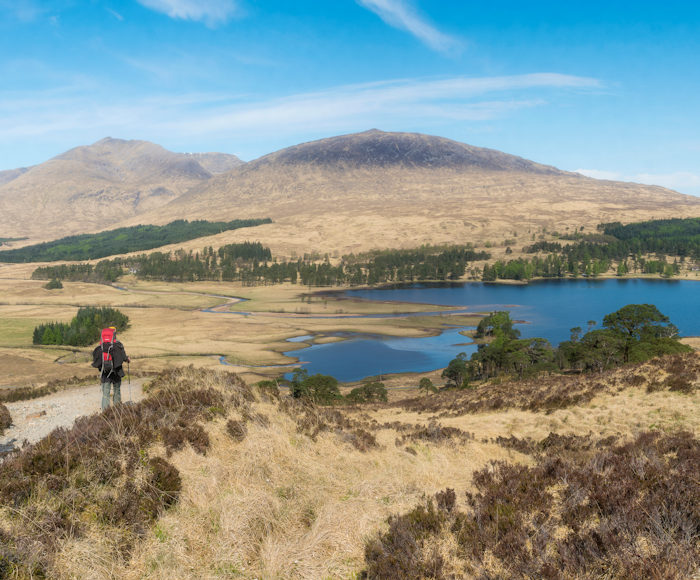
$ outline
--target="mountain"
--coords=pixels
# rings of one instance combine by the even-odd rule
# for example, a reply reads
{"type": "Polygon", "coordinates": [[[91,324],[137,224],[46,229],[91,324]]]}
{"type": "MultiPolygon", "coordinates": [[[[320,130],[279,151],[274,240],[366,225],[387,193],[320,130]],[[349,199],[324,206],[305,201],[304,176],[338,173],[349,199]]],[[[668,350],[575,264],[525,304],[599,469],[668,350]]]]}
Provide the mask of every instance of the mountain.
{"type": "MultiPolygon", "coordinates": [[[[141,215],[139,219],[161,224],[181,216],[193,219],[227,219],[269,216],[275,223],[255,229],[255,237],[270,245],[274,253],[289,256],[313,252],[340,254],[378,248],[414,247],[426,243],[457,243],[489,241],[498,246],[507,238],[521,248],[544,228],[563,232],[584,229],[589,232],[600,222],[621,221],[625,222],[667,217],[700,216],[700,199],[659,187],[594,179],[489,149],[475,147],[439,137],[408,133],[390,133],[374,130],[296,145],[264,156],[200,184],[156,211],[141,215]]],[[[221,241],[241,240],[252,234],[241,231],[222,236],[221,241]]]]}
{"type": "Polygon", "coordinates": [[[221,154],[187,154],[171,152],[154,143],[106,138],[92,145],[74,148],[46,162],[27,169],[0,173],[0,227],[7,236],[29,236],[33,240],[54,238],[72,234],[104,230],[124,219],[153,210],[176,198],[193,186],[208,181],[215,173],[233,168],[242,163],[236,156],[221,154]]]}
{"type": "MultiPolygon", "coordinates": [[[[470,242],[505,249],[505,242],[519,249],[546,231],[592,231],[600,222],[648,220],[654,218],[700,216],[700,199],[659,187],[593,179],[494,150],[476,147],[444,138],[420,134],[385,132],[373,130],[294,145],[244,164],[235,156],[212,153],[174,153],[148,142],[105,139],[87,147],[79,147],[25,171],[12,173],[0,188],[0,229],[5,237],[31,237],[26,243],[141,223],[164,224],[176,219],[223,220],[272,217],[273,224],[221,234],[206,244],[214,245],[253,238],[268,244],[276,255],[288,257],[313,252],[336,255],[378,248],[406,248],[425,244],[470,242]]],[[[195,240],[183,246],[199,250],[203,242],[195,240]]]]}
{"type": "Polygon", "coordinates": [[[219,153],[185,153],[186,156],[194,160],[206,170],[212,174],[226,173],[244,164],[244,162],[234,155],[219,153]]]}
{"type": "Polygon", "coordinates": [[[16,169],[0,171],[0,186],[10,182],[28,171],[28,168],[20,168],[16,169]]]}
{"type": "Polygon", "coordinates": [[[291,147],[265,156],[251,163],[250,167],[310,165],[340,168],[388,168],[477,169],[487,171],[514,171],[543,174],[560,175],[566,174],[553,167],[538,164],[531,161],[495,150],[476,147],[444,138],[414,133],[390,133],[373,129],[365,132],[328,138],[291,147]]]}

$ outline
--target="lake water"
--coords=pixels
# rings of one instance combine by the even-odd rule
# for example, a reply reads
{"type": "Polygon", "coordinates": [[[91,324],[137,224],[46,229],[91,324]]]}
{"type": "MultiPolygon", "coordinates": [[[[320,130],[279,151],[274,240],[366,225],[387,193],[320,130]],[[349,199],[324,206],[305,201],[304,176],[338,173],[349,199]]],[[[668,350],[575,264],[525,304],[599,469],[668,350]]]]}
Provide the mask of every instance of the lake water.
{"type": "MultiPolygon", "coordinates": [[[[556,280],[538,281],[525,285],[470,283],[417,284],[388,288],[347,291],[348,296],[373,300],[425,303],[467,308],[473,312],[510,311],[512,319],[525,322],[516,325],[523,337],[544,337],[554,345],[569,339],[571,327],[579,326],[586,331],[591,320],[599,327],[604,316],[628,304],[652,303],[677,326],[682,336],[700,336],[700,282],[683,280],[608,279],[604,280],[556,280]]],[[[449,327],[438,336],[426,338],[391,338],[346,333],[344,342],[324,344],[285,353],[303,360],[310,374],[319,373],[332,375],[344,382],[358,380],[368,376],[404,372],[423,372],[443,367],[461,351],[470,354],[476,350],[476,345],[464,345],[470,340],[458,333],[466,327],[449,327]]]]}

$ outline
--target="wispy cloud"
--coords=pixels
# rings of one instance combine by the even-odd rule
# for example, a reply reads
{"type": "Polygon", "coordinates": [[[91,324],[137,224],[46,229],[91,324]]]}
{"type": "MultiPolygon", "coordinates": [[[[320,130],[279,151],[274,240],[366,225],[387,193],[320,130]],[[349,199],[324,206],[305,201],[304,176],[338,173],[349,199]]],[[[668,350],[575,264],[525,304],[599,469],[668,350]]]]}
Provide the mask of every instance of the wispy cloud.
{"type": "Polygon", "coordinates": [[[358,4],[376,14],[387,24],[398,29],[405,30],[434,50],[444,53],[452,53],[463,49],[463,43],[460,39],[442,32],[429,22],[426,17],[420,14],[417,9],[406,0],[356,0],[358,4]]]}
{"type": "Polygon", "coordinates": [[[598,179],[631,182],[661,186],[681,192],[696,195],[700,195],[700,174],[684,171],[654,174],[655,173],[640,173],[628,175],[620,172],[591,169],[577,169],[576,172],[586,176],[598,179]]]}
{"type": "Polygon", "coordinates": [[[111,8],[107,7],[104,9],[120,22],[124,21],[124,17],[118,12],[111,8]]]}
{"type": "Polygon", "coordinates": [[[553,74],[535,74],[505,77],[481,78],[456,78],[437,80],[402,80],[336,87],[325,91],[301,94],[260,102],[251,102],[218,107],[215,115],[208,109],[204,115],[197,114],[192,123],[192,131],[217,131],[224,127],[233,131],[249,130],[296,131],[302,127],[335,127],[340,130],[354,126],[398,124],[426,120],[459,120],[482,121],[494,119],[516,110],[545,104],[546,100],[514,98],[510,93],[524,89],[542,89],[598,87],[599,83],[594,79],[553,74]],[[493,93],[501,93],[501,99],[480,100],[480,98],[493,93]]]}
{"type": "Polygon", "coordinates": [[[32,22],[47,12],[47,8],[34,0],[0,0],[0,13],[4,12],[17,19],[23,22],[32,22]]]}
{"type": "Polygon", "coordinates": [[[97,140],[107,135],[150,140],[164,144],[176,142],[192,145],[200,143],[209,148],[221,143],[260,141],[265,140],[294,142],[340,132],[350,132],[375,127],[390,130],[413,130],[437,132],[439,127],[453,126],[457,123],[475,123],[508,117],[528,108],[545,106],[563,91],[599,90],[600,84],[596,79],[548,73],[482,78],[408,79],[333,87],[326,90],[289,95],[283,98],[260,99],[250,95],[233,96],[223,93],[190,93],[178,95],[127,96],[115,97],[118,92],[89,79],[75,78],[70,85],[44,90],[42,94],[0,91],[0,143],[13,144],[43,142],[67,143],[65,149],[97,140]]]}
{"type": "Polygon", "coordinates": [[[209,26],[215,26],[219,24],[227,22],[237,11],[237,5],[235,0],[136,0],[141,4],[146,7],[155,11],[160,12],[174,19],[190,20],[194,21],[203,22],[209,26]]]}

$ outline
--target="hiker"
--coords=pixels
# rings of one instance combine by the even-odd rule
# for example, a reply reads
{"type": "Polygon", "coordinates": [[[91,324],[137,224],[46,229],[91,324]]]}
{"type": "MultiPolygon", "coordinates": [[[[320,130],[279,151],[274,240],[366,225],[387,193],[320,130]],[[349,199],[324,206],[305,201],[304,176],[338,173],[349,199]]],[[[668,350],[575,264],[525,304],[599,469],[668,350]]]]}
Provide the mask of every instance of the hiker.
{"type": "Polygon", "coordinates": [[[101,371],[102,402],[101,407],[103,411],[110,406],[110,389],[113,389],[113,403],[116,405],[121,403],[121,380],[125,375],[122,366],[124,362],[130,362],[130,358],[126,353],[123,344],[116,339],[116,327],[111,326],[101,331],[100,344],[94,349],[92,366],[101,371]]]}

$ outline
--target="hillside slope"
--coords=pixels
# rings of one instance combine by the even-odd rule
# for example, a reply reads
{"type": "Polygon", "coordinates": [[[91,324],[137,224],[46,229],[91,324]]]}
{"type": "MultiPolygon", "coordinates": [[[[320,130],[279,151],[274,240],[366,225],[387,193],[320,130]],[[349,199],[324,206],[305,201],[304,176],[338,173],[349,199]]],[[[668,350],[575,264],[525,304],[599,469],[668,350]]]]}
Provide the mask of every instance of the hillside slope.
{"type": "MultiPolygon", "coordinates": [[[[183,216],[202,219],[270,216],[276,223],[256,230],[255,234],[278,254],[289,255],[316,251],[341,254],[375,248],[412,247],[425,243],[465,243],[516,237],[523,246],[539,228],[561,231],[592,227],[606,221],[639,221],[653,218],[700,216],[700,198],[684,195],[659,187],[592,179],[491,150],[474,147],[437,137],[375,131],[332,138],[299,145],[259,158],[196,187],[157,211],[141,216],[158,224],[183,216]]],[[[221,240],[237,240],[242,234],[221,240]]]]}
{"type": "Polygon", "coordinates": [[[695,352],[588,376],[544,378],[537,388],[515,382],[423,396],[402,392],[407,398],[392,402],[325,408],[299,402],[273,387],[251,388],[232,373],[176,368],[155,378],[144,401],[80,419],[71,430],[62,430],[8,458],[0,467],[0,571],[56,578],[348,578],[370,568],[370,577],[395,578],[430,577],[429,570],[443,572],[432,577],[506,577],[513,566],[525,577],[546,577],[548,561],[572,578],[606,574],[615,577],[691,577],[700,564],[697,546],[698,501],[700,360],[695,352]],[[425,503],[438,492],[437,510],[425,503]],[[617,485],[608,485],[611,472],[617,485]]]}
{"type": "MultiPolygon", "coordinates": [[[[409,133],[391,133],[373,130],[310,142],[283,149],[247,163],[225,154],[176,154],[148,142],[105,139],[88,147],[80,147],[25,171],[3,172],[4,185],[0,185],[0,225],[6,237],[31,237],[26,243],[144,223],[161,225],[177,219],[223,220],[271,217],[275,223],[255,230],[255,239],[269,245],[276,256],[287,257],[313,252],[336,255],[378,248],[407,248],[423,244],[492,242],[495,246],[510,238],[520,248],[542,231],[590,230],[602,222],[700,216],[700,199],[659,187],[592,179],[494,150],[476,147],[439,137],[409,133]]],[[[227,232],[206,243],[216,245],[249,239],[250,232],[227,232]]]]}
{"type": "Polygon", "coordinates": [[[117,222],[159,207],[172,200],[194,185],[207,181],[216,172],[230,169],[242,163],[237,157],[218,154],[202,154],[196,155],[173,153],[157,145],[143,141],[129,141],[107,138],[92,145],[73,149],[46,162],[23,171],[3,172],[6,182],[0,185],[0,229],[9,236],[28,236],[34,240],[46,240],[72,234],[93,232],[108,229],[117,222]]]}

